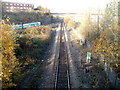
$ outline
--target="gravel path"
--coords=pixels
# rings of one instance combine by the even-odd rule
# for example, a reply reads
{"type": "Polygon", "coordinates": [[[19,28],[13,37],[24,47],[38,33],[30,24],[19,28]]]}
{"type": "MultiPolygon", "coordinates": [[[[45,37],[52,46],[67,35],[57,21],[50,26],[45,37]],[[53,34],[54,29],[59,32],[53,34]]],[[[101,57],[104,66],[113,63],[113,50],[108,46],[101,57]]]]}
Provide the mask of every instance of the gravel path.
{"type": "Polygon", "coordinates": [[[83,76],[84,78],[83,73],[84,75],[84,71],[81,67],[81,54],[79,48],[76,43],[75,43],[73,38],[70,36],[73,36],[69,34],[71,33],[67,32],[68,34],[67,33],[68,37],[68,42],[71,56],[70,54],[70,63],[69,61],[70,65],[69,64],[70,68],[70,76],[71,88],[78,88],[85,87],[83,88],[89,87],[87,83],[84,83],[83,76]]]}
{"type": "Polygon", "coordinates": [[[38,84],[38,88],[54,88],[54,86],[55,74],[54,76],[55,70],[54,71],[55,67],[55,62],[56,58],[59,58],[56,56],[56,52],[57,54],[59,52],[59,48],[57,47],[59,47],[59,43],[57,43],[59,39],[58,35],[59,37],[59,28],[60,30],[59,26],[58,29],[56,31],[55,39],[53,41],[53,45],[52,43],[51,48],[49,52],[49,56],[47,61],[45,62],[46,64],[45,65],[44,72],[41,77],[41,79],[42,80],[38,81],[39,86],[38,84]]]}
{"type": "Polygon", "coordinates": [[[109,87],[110,83],[109,85],[109,82],[106,82],[107,79],[105,74],[104,70],[103,70],[96,65],[97,63],[94,61],[93,61],[90,63],[86,63],[85,60],[82,59],[85,59],[86,55],[86,53],[83,53],[83,49],[80,46],[76,37],[78,35],[75,35],[73,31],[68,31],[68,38],[69,46],[71,54],[70,65],[70,69],[71,79],[70,77],[71,81],[70,79],[71,84],[71,88],[90,88],[97,87],[95,88],[99,87],[101,88],[105,87],[109,87]],[[88,72],[85,70],[89,69],[89,71],[88,72]]]}

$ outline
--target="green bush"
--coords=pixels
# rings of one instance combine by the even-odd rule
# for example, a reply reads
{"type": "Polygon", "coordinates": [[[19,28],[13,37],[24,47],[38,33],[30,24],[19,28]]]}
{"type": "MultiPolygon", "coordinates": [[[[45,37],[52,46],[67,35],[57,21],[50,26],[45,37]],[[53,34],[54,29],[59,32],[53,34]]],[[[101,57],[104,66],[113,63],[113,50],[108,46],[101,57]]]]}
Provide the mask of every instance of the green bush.
{"type": "Polygon", "coordinates": [[[44,25],[57,22],[58,20],[58,18],[54,18],[53,16],[44,14],[39,12],[5,12],[1,13],[4,14],[2,16],[4,17],[2,17],[5,21],[7,17],[8,18],[9,17],[10,18],[10,22],[16,24],[25,23],[36,22],[40,22],[44,25]]]}

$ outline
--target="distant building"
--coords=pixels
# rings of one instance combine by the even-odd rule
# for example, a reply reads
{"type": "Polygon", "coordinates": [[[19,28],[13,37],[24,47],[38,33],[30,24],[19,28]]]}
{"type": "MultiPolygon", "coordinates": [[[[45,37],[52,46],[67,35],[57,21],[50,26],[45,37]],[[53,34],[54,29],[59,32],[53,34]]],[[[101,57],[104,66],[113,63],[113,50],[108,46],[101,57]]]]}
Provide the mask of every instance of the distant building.
{"type": "Polygon", "coordinates": [[[2,2],[2,6],[5,11],[8,12],[16,12],[23,11],[31,9],[34,9],[34,5],[32,4],[21,3],[11,2],[2,2]]]}

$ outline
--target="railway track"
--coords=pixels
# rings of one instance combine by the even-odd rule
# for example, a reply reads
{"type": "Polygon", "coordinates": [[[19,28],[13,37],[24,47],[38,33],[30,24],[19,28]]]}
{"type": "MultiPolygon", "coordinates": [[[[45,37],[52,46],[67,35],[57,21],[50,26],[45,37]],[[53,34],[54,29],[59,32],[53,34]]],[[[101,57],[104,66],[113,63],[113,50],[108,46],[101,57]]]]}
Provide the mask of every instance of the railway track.
{"type": "Polygon", "coordinates": [[[66,44],[65,33],[64,31],[65,27],[64,29],[64,25],[62,22],[60,32],[60,41],[59,52],[58,56],[59,54],[57,61],[55,76],[56,76],[55,81],[55,89],[63,88],[70,89],[70,85],[69,70],[68,55],[66,44]]]}

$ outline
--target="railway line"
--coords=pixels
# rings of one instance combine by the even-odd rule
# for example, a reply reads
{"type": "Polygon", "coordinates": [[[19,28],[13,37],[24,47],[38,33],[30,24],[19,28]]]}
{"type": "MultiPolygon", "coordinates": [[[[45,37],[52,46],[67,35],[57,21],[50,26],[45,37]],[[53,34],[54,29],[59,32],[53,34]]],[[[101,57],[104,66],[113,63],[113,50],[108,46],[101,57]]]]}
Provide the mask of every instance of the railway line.
{"type": "MultiPolygon", "coordinates": [[[[30,87],[28,86],[32,87],[32,83],[33,85],[33,87],[44,88],[53,88],[54,90],[65,89],[71,90],[73,88],[90,88],[92,87],[91,83],[94,79],[92,81],[92,75],[97,75],[95,71],[94,73],[93,70],[88,73],[85,72],[87,66],[86,66],[85,65],[83,61],[83,65],[86,67],[84,67],[81,68],[81,54],[75,51],[77,47],[73,46],[75,47],[72,46],[71,39],[69,31],[66,30],[66,25],[63,23],[58,24],[58,28],[54,31],[56,31],[55,35],[52,37],[55,37],[52,44],[51,43],[52,49],[50,46],[49,51],[47,49],[47,54],[45,55],[49,55],[42,60],[45,60],[38,65],[32,72],[18,88],[20,87],[23,88],[27,86],[30,87]],[[44,67],[44,71],[42,75],[41,76],[40,75],[41,79],[35,81],[34,84],[33,84],[33,80],[32,82],[30,81],[35,79],[30,79],[35,75],[37,75],[37,73],[41,67],[43,68],[44,67]],[[44,65],[43,67],[42,64],[44,65]]],[[[92,68],[95,70],[97,69],[92,68]]]]}
{"type": "MultiPolygon", "coordinates": [[[[52,72],[48,74],[50,75],[52,79],[49,79],[52,81],[47,81],[49,82],[53,82],[54,84],[54,85],[49,83],[47,84],[46,84],[47,82],[45,81],[46,83],[44,84],[49,85],[47,86],[53,85],[51,86],[53,89],[53,86],[55,90],[62,88],[64,88],[70,90],[70,79],[69,68],[68,53],[66,41],[67,41],[66,39],[67,37],[65,35],[65,27],[64,23],[60,23],[62,24],[59,24],[56,35],[55,39],[55,43],[53,53],[53,71],[50,71],[52,72]]],[[[26,78],[23,84],[18,87],[19,89],[19,87],[23,88],[27,85],[28,85],[30,79],[34,76],[38,69],[41,65],[42,63],[43,65],[43,61],[40,65],[39,63],[39,66],[34,69],[34,70],[27,79],[26,78]]]]}
{"type": "Polygon", "coordinates": [[[70,83],[69,68],[68,55],[66,43],[65,31],[63,30],[65,30],[64,25],[64,23],[61,23],[60,31],[59,38],[59,53],[58,51],[59,55],[58,53],[58,58],[56,58],[56,64],[55,77],[55,81],[54,88],[57,89],[61,88],[65,88],[69,90],[70,88],[70,83]]]}

